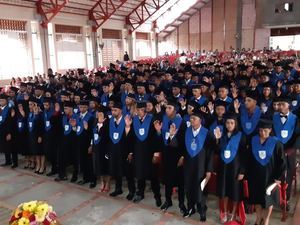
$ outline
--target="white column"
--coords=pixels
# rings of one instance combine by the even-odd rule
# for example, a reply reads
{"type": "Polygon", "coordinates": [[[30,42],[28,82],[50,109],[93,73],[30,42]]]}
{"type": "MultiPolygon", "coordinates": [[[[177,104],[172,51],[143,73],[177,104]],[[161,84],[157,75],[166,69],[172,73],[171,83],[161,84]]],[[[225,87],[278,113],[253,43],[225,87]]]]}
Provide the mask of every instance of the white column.
{"type": "Polygon", "coordinates": [[[40,26],[37,22],[33,21],[31,21],[31,34],[28,35],[32,35],[32,46],[33,60],[34,74],[46,72],[47,70],[46,60],[44,58],[42,51],[42,44],[40,32],[40,26]]]}
{"type": "Polygon", "coordinates": [[[51,67],[54,72],[57,72],[58,67],[56,66],[58,65],[57,58],[55,40],[56,40],[55,36],[55,34],[56,36],[54,27],[52,23],[49,23],[48,26],[48,37],[49,47],[50,65],[50,69],[51,67]]]}
{"type": "Polygon", "coordinates": [[[84,26],[84,34],[86,50],[86,55],[87,67],[88,69],[92,69],[96,67],[97,66],[93,59],[93,44],[96,45],[93,42],[93,32],[91,32],[91,28],[90,26],[86,26],[85,28],[84,26]]]}
{"type": "Polygon", "coordinates": [[[31,74],[32,76],[36,73],[34,65],[33,47],[32,44],[32,35],[31,22],[29,21],[28,20],[26,24],[27,40],[27,45],[29,57],[31,58],[31,74]]]}
{"type": "Polygon", "coordinates": [[[134,31],[132,34],[128,34],[127,38],[128,42],[128,52],[131,60],[135,60],[136,58],[136,34],[134,31]]]}
{"type": "Polygon", "coordinates": [[[97,30],[96,37],[96,46],[98,58],[98,64],[99,66],[103,66],[103,49],[100,48],[99,45],[103,44],[102,32],[102,28],[100,28],[97,30]]]}

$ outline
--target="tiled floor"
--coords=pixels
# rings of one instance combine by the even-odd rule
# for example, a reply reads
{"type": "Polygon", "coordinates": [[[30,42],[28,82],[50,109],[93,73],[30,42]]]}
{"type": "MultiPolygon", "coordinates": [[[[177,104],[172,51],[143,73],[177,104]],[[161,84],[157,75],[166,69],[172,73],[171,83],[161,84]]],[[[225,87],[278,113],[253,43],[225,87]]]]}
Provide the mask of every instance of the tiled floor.
{"type": "MultiPolygon", "coordinates": [[[[198,214],[189,219],[184,219],[181,217],[177,207],[178,205],[176,200],[174,205],[167,213],[163,213],[155,207],[152,193],[148,190],[144,201],[139,204],[130,203],[125,199],[126,193],[117,198],[111,198],[106,194],[98,193],[97,190],[91,190],[86,187],[84,187],[66,182],[57,183],[53,181],[53,178],[33,174],[31,171],[19,169],[13,170],[9,168],[0,168],[0,225],[6,225],[8,220],[10,210],[20,203],[31,200],[46,200],[52,205],[59,216],[63,225],[98,225],[102,224],[107,225],[165,225],[170,225],[199,224],[198,219],[198,214]]],[[[218,219],[217,200],[215,196],[210,196],[208,202],[209,209],[208,214],[208,220],[206,224],[219,224],[218,219]]],[[[280,222],[280,211],[275,211],[272,217],[271,225],[291,224],[291,220],[292,213],[286,223],[280,222]]],[[[254,224],[254,215],[247,215],[247,224],[254,224]]],[[[295,208],[295,198],[292,207],[295,208]]]]}

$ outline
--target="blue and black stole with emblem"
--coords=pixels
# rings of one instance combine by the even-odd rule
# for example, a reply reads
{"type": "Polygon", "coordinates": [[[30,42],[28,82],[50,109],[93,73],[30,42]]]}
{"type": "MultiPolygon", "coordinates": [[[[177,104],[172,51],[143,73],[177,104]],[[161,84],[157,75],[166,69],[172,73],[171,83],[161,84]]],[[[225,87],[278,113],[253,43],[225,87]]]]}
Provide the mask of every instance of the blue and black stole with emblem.
{"type": "Polygon", "coordinates": [[[143,122],[140,121],[138,116],[134,116],[133,121],[133,125],[134,131],[137,137],[140,141],[145,141],[145,140],[148,136],[152,119],[152,115],[151,114],[147,114],[144,119],[143,122]]]}
{"type": "Polygon", "coordinates": [[[273,154],[273,152],[276,146],[277,140],[275,137],[270,137],[262,144],[261,145],[259,135],[257,135],[253,137],[251,141],[252,149],[252,153],[256,160],[263,166],[267,165],[269,162],[273,154]]]}
{"type": "Polygon", "coordinates": [[[291,138],[294,132],[296,125],[297,120],[297,116],[294,114],[290,112],[285,123],[283,125],[281,121],[280,113],[275,113],[273,117],[274,131],[276,136],[281,143],[286,144],[291,138]]]}
{"type": "Polygon", "coordinates": [[[229,138],[227,136],[223,136],[220,141],[221,151],[221,157],[224,163],[227,164],[228,164],[233,161],[237,153],[239,148],[239,144],[241,140],[242,134],[242,132],[237,132],[237,133],[233,135],[229,138]]]}
{"type": "Polygon", "coordinates": [[[202,126],[201,127],[199,133],[195,136],[193,135],[193,131],[192,127],[187,128],[185,134],[185,145],[187,150],[189,154],[192,158],[194,157],[202,151],[204,143],[208,133],[208,130],[202,126]]]}
{"type": "Polygon", "coordinates": [[[114,117],[112,117],[110,118],[109,127],[109,134],[111,141],[115,144],[117,144],[121,139],[123,135],[125,128],[125,121],[123,117],[121,119],[120,123],[116,126],[114,119],[114,117]]]}
{"type": "Polygon", "coordinates": [[[241,108],[241,125],[243,130],[246,135],[250,135],[256,128],[258,123],[261,116],[261,112],[258,106],[256,106],[255,110],[252,116],[250,118],[247,111],[245,107],[243,105],[241,108]]]}

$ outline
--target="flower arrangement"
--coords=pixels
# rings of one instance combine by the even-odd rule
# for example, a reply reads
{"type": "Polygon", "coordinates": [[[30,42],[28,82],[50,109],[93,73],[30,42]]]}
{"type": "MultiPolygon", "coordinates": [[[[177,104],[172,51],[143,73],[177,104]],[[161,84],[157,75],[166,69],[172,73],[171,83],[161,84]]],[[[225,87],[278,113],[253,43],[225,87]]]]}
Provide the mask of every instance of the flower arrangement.
{"type": "Polygon", "coordinates": [[[18,206],[13,212],[13,213],[9,222],[9,225],[58,225],[57,216],[52,207],[45,202],[41,201],[32,201],[24,203],[23,203],[18,206]]]}

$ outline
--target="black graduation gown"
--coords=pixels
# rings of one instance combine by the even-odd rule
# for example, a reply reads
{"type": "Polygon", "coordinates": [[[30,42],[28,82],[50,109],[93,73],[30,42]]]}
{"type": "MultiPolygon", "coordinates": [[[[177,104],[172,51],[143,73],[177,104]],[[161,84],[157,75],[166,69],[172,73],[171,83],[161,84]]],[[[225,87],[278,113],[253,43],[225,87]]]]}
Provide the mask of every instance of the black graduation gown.
{"type": "MultiPolygon", "coordinates": [[[[182,122],[175,136],[168,144],[169,145],[161,144],[163,145],[162,152],[162,156],[163,178],[164,184],[174,187],[179,185],[180,179],[183,179],[183,166],[179,167],[177,165],[180,158],[185,155],[184,150],[184,141],[186,126],[186,125],[182,120],[182,122]]],[[[163,140],[164,137],[160,138],[163,140]]]]}
{"type": "Polygon", "coordinates": [[[30,155],[29,145],[28,138],[28,122],[27,124],[28,119],[27,114],[24,118],[20,115],[18,115],[17,122],[17,127],[16,137],[17,151],[18,153],[23,155],[26,156],[30,155]]]}
{"type": "Polygon", "coordinates": [[[151,178],[152,166],[153,166],[152,161],[155,148],[153,146],[153,136],[157,134],[153,126],[153,120],[152,122],[151,120],[149,129],[148,136],[144,141],[141,141],[135,134],[133,126],[131,126],[130,135],[133,145],[133,158],[134,170],[134,174],[137,179],[149,179],[151,178]]]}
{"type": "Polygon", "coordinates": [[[4,109],[1,113],[0,111],[0,115],[2,118],[2,120],[0,124],[0,152],[3,153],[10,153],[11,149],[11,141],[6,141],[6,138],[8,134],[12,134],[14,126],[14,120],[12,116],[11,115],[11,108],[7,108],[10,106],[6,105],[7,109],[8,109],[6,118],[4,118],[4,109]]]}
{"type": "Polygon", "coordinates": [[[95,129],[96,127],[97,129],[97,133],[100,139],[99,143],[97,144],[96,145],[94,141],[93,144],[93,162],[94,174],[97,176],[108,175],[109,155],[108,149],[107,148],[108,138],[109,138],[107,134],[108,134],[109,130],[107,121],[105,121],[100,129],[99,130],[96,123],[95,129]]]}
{"type": "MultiPolygon", "coordinates": [[[[47,131],[48,130],[45,130],[43,140],[43,145],[45,154],[47,159],[52,162],[56,160],[57,158],[58,149],[61,143],[62,130],[61,127],[62,120],[62,116],[60,112],[54,112],[52,116],[50,118],[51,129],[47,131]]],[[[44,126],[46,126],[45,121],[44,122],[44,126]]]]}
{"type": "MultiPolygon", "coordinates": [[[[109,175],[113,177],[117,177],[119,178],[124,176],[125,174],[126,166],[126,162],[128,154],[128,149],[126,145],[128,144],[125,129],[124,127],[124,131],[121,138],[119,142],[115,144],[112,141],[110,137],[108,142],[107,147],[109,154],[109,175]]],[[[113,118],[114,117],[110,118],[113,119],[113,118]]]]}
{"type": "Polygon", "coordinates": [[[38,113],[33,123],[33,128],[31,132],[29,129],[28,136],[30,152],[31,155],[42,155],[46,154],[44,152],[43,145],[42,143],[38,143],[38,138],[41,137],[41,138],[43,137],[44,129],[44,124],[43,115],[42,113],[38,113]]]}
{"type": "MultiPolygon", "coordinates": [[[[227,197],[232,200],[237,202],[241,200],[242,194],[242,182],[237,180],[238,174],[245,174],[245,164],[246,142],[246,138],[242,135],[235,158],[231,162],[227,164],[223,161],[221,157],[219,159],[219,164],[217,172],[217,193],[218,197],[222,198],[227,197]]],[[[228,143],[230,139],[226,133],[222,137],[218,146],[218,152],[220,156],[221,150],[223,147],[221,143],[228,143]]]]}
{"type": "Polygon", "coordinates": [[[206,176],[206,172],[213,172],[213,158],[214,152],[213,148],[215,141],[214,137],[212,133],[208,131],[206,138],[201,151],[194,157],[192,158],[189,154],[185,147],[184,170],[184,178],[185,192],[187,196],[189,207],[193,206],[197,203],[203,203],[203,193],[201,190],[200,185],[203,180],[206,176]]]}
{"type": "Polygon", "coordinates": [[[258,204],[265,208],[266,204],[265,200],[266,192],[267,187],[275,182],[275,180],[281,180],[284,176],[286,169],[286,163],[284,154],[283,145],[278,141],[275,146],[272,157],[270,159],[269,163],[264,166],[259,163],[254,156],[252,152],[252,146],[250,146],[247,159],[248,180],[249,188],[249,202],[252,204],[258,204]]]}
{"type": "Polygon", "coordinates": [[[59,149],[59,154],[58,152],[59,158],[59,165],[60,163],[63,168],[69,164],[74,163],[78,164],[77,158],[78,159],[76,148],[77,150],[77,139],[76,130],[75,132],[69,123],[69,120],[72,119],[76,119],[76,117],[73,113],[72,118],[67,118],[67,125],[69,125],[71,130],[68,134],[65,134],[64,131],[64,127],[63,120],[65,119],[62,119],[62,125],[61,127],[62,131],[60,132],[64,133],[62,135],[61,147],[59,149]]]}

